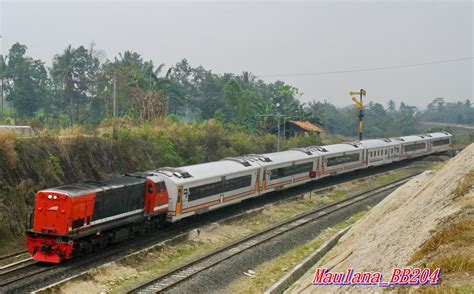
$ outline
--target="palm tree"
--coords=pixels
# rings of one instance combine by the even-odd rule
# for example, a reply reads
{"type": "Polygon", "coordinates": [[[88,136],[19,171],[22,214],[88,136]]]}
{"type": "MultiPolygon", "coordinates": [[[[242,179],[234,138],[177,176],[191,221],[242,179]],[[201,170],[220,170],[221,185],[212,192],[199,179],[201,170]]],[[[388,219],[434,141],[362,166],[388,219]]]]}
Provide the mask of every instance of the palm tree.
{"type": "Polygon", "coordinates": [[[75,56],[75,50],[69,45],[64,51],[62,55],[56,55],[53,60],[53,65],[51,71],[51,75],[57,82],[61,83],[65,96],[69,103],[71,120],[71,123],[74,124],[74,100],[75,78],[75,66],[74,62],[75,56]]]}
{"type": "Polygon", "coordinates": [[[243,84],[248,85],[253,84],[256,78],[252,73],[247,71],[243,71],[241,77],[243,84]]]}
{"type": "Polygon", "coordinates": [[[0,96],[1,113],[3,116],[4,108],[4,92],[5,86],[4,84],[7,77],[7,65],[6,61],[7,57],[2,55],[0,55],[0,83],[1,81],[0,96]]]}
{"type": "Polygon", "coordinates": [[[160,64],[152,73],[151,78],[152,80],[153,90],[161,94],[164,100],[163,103],[164,108],[163,109],[164,113],[162,114],[167,115],[169,111],[169,102],[172,100],[182,105],[183,97],[179,91],[176,83],[172,83],[171,74],[172,68],[168,69],[164,77],[160,77],[160,74],[164,68],[166,64],[160,64]]]}
{"type": "Polygon", "coordinates": [[[179,90],[177,84],[170,78],[171,68],[166,73],[165,77],[161,77],[160,74],[166,65],[161,64],[154,69],[153,62],[145,62],[140,67],[138,76],[135,85],[135,91],[139,94],[136,96],[137,102],[140,106],[140,115],[141,119],[148,120],[160,116],[166,116],[169,112],[169,103],[171,100],[179,104],[182,104],[183,97],[179,90]]]}

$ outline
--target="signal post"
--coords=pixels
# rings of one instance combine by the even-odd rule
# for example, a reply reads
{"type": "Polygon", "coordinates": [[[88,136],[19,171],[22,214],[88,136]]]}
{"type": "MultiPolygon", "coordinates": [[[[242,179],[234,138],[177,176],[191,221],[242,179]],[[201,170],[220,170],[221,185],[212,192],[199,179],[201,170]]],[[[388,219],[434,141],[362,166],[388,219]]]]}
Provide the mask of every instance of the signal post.
{"type": "Polygon", "coordinates": [[[358,129],[359,135],[359,141],[361,141],[363,137],[363,119],[364,115],[363,111],[364,109],[363,98],[366,94],[366,90],[362,89],[358,92],[350,92],[349,95],[352,96],[352,100],[357,108],[359,109],[358,119],[359,119],[358,129]],[[352,95],[359,95],[359,100],[354,96],[352,95]]]}

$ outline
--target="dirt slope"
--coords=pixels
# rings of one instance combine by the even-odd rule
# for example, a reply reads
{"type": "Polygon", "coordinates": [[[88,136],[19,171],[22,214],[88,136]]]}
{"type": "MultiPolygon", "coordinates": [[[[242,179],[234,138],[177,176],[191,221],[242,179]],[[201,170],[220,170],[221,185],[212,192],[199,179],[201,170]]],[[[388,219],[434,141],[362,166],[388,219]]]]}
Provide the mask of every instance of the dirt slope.
{"type": "Polygon", "coordinates": [[[364,292],[377,292],[382,290],[377,288],[371,288],[339,286],[310,286],[315,267],[325,267],[337,272],[345,272],[350,266],[357,271],[381,271],[386,280],[394,267],[400,267],[408,264],[411,257],[438,230],[447,225],[456,221],[461,217],[465,218],[473,217],[469,212],[474,206],[474,193],[471,186],[463,196],[456,192],[459,184],[474,167],[474,144],[471,144],[456,157],[451,160],[438,170],[425,172],[398,189],[386,198],[369,212],[364,218],[357,222],[332,250],[327,254],[325,258],[304,276],[291,289],[291,293],[316,293],[353,291],[364,292]]]}

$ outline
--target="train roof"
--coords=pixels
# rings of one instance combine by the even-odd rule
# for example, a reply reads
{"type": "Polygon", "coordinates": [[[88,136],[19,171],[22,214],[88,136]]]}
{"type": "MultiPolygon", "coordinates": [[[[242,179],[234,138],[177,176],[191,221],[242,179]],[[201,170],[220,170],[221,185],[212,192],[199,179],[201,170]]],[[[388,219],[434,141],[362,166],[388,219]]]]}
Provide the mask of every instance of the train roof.
{"type": "Polygon", "coordinates": [[[439,138],[448,138],[453,136],[450,133],[446,132],[434,132],[436,133],[432,133],[428,134],[434,139],[439,138]]]}
{"type": "Polygon", "coordinates": [[[384,139],[372,139],[360,141],[361,145],[365,148],[381,148],[399,145],[401,143],[400,142],[394,139],[386,138],[384,139]]]}
{"type": "Polygon", "coordinates": [[[270,159],[264,162],[259,162],[260,165],[265,166],[273,165],[302,160],[309,159],[319,156],[319,154],[315,152],[305,152],[306,148],[297,148],[295,149],[272,153],[262,154],[263,157],[270,159]]]}
{"type": "Polygon", "coordinates": [[[320,154],[325,155],[338,153],[345,152],[355,151],[359,151],[364,149],[360,142],[351,142],[349,143],[344,143],[329,145],[321,146],[319,147],[323,149],[326,151],[320,152],[320,154]]]}
{"type": "Polygon", "coordinates": [[[144,184],[146,181],[145,177],[130,175],[125,175],[121,176],[115,177],[102,181],[88,181],[80,183],[60,186],[58,187],[47,189],[38,192],[45,192],[58,193],[66,195],[70,197],[74,197],[92,193],[95,193],[128,186],[132,186],[140,184],[144,184]]]}
{"type": "Polygon", "coordinates": [[[235,158],[229,158],[218,161],[192,165],[177,168],[169,167],[161,168],[151,171],[153,173],[160,174],[167,177],[177,184],[181,184],[210,178],[221,177],[226,175],[255,170],[260,166],[254,161],[250,161],[243,157],[237,157],[235,158]]]}
{"type": "Polygon", "coordinates": [[[406,143],[415,142],[425,141],[431,138],[429,135],[430,134],[419,134],[421,135],[416,135],[402,136],[398,138],[394,138],[397,140],[402,143],[406,143]]]}

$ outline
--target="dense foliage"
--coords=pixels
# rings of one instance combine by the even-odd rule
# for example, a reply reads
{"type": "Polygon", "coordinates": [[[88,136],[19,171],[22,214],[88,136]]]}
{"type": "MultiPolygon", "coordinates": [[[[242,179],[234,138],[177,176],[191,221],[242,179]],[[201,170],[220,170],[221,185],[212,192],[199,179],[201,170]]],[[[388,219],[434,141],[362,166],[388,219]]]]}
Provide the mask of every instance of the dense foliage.
{"type": "Polygon", "coordinates": [[[275,120],[266,116],[280,112],[296,118],[305,118],[317,122],[317,118],[309,117],[298,100],[298,90],[282,82],[268,83],[258,80],[250,73],[244,72],[240,75],[227,73],[219,75],[200,67],[192,68],[185,58],[163,73],[164,65],[155,66],[152,61],[146,61],[139,53],[127,51],[112,60],[103,58],[103,53],[92,45],[88,48],[81,46],[75,48],[68,46],[62,53],[55,56],[49,70],[41,60],[34,60],[26,55],[27,47],[17,43],[12,46],[7,56],[1,56],[0,77],[2,81],[2,93],[9,105],[0,118],[4,121],[29,122],[33,124],[51,127],[63,127],[76,124],[86,124],[97,125],[105,119],[115,116],[129,118],[138,122],[148,121],[171,114],[179,117],[186,121],[198,121],[213,118],[240,126],[248,130],[268,131],[275,127],[275,120]]]}
{"type": "Polygon", "coordinates": [[[426,121],[437,122],[445,122],[463,124],[474,124],[474,109],[472,104],[470,100],[468,99],[463,102],[445,102],[443,98],[439,97],[434,99],[427,107],[421,116],[422,120],[426,121]]]}
{"type": "MultiPolygon", "coordinates": [[[[357,114],[353,106],[339,108],[326,101],[317,101],[306,104],[300,102],[298,89],[281,81],[267,83],[248,72],[217,74],[200,66],[192,67],[185,58],[166,70],[163,64],[156,66],[136,52],[126,51],[111,59],[107,59],[102,51],[96,49],[93,43],[88,48],[81,46],[74,48],[70,46],[53,58],[51,67],[47,68],[44,62],[27,56],[27,47],[16,42],[5,56],[0,56],[0,78],[3,86],[0,92],[7,102],[7,106],[1,108],[0,122],[12,124],[19,123],[55,128],[65,127],[78,124],[92,129],[98,126],[105,120],[115,117],[128,119],[135,122],[144,122],[171,115],[184,122],[200,122],[213,118],[224,123],[226,128],[238,128],[243,131],[261,134],[275,133],[277,126],[276,114],[284,115],[288,119],[308,120],[323,127],[328,133],[356,136],[357,114]]],[[[427,106],[426,111],[420,111],[415,107],[402,103],[398,106],[391,100],[386,107],[378,103],[369,103],[365,109],[365,137],[395,136],[417,132],[419,120],[437,121],[474,124],[474,109],[470,102],[445,103],[443,98],[437,98],[427,106]]]]}
{"type": "MultiPolygon", "coordinates": [[[[418,127],[419,117],[416,113],[416,107],[410,106],[402,102],[397,110],[396,105],[394,101],[390,101],[386,110],[381,104],[371,102],[366,105],[364,111],[364,133],[369,137],[386,137],[403,135],[415,133],[419,131],[418,127]]],[[[354,107],[350,107],[338,108],[326,101],[322,102],[313,102],[308,105],[314,115],[321,118],[321,122],[329,133],[335,133],[350,136],[356,135],[357,131],[357,120],[358,110],[354,107]]]]}

